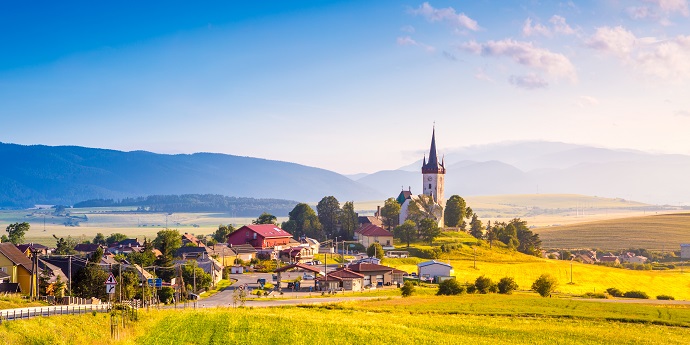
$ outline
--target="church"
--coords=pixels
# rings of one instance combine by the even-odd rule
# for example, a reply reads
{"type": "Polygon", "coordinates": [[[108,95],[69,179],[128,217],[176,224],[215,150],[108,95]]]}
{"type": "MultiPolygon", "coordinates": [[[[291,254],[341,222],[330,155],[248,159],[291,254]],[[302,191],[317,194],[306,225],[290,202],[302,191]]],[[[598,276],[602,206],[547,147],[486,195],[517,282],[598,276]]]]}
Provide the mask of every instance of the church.
{"type": "MultiPolygon", "coordinates": [[[[425,155],[423,160],[423,164],[421,168],[422,178],[422,188],[423,194],[431,196],[434,203],[433,213],[440,227],[444,227],[443,212],[445,208],[446,201],[444,197],[444,178],[446,171],[443,160],[439,161],[436,148],[435,137],[435,127],[432,131],[431,145],[429,153],[428,162],[425,155]]],[[[399,224],[402,224],[406,219],[408,215],[408,209],[411,201],[418,201],[420,196],[412,194],[411,187],[407,191],[402,190],[396,200],[401,206],[399,218],[399,224]]]]}

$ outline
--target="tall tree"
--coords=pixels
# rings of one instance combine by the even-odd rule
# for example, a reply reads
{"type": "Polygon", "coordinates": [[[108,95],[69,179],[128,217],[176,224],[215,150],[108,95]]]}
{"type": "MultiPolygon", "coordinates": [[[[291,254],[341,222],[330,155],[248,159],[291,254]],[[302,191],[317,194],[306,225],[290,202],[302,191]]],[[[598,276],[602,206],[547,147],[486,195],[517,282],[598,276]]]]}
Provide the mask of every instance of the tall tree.
{"type": "Polygon", "coordinates": [[[358,216],[354,209],[354,205],[353,202],[349,201],[343,204],[342,209],[340,213],[340,220],[341,230],[340,234],[344,239],[348,240],[352,240],[354,237],[354,233],[358,225],[358,216]]]}
{"type": "Polygon", "coordinates": [[[486,229],[486,237],[489,242],[490,246],[491,249],[492,247],[493,241],[497,240],[496,233],[491,225],[491,221],[488,221],[486,229]]]}
{"type": "Polygon", "coordinates": [[[223,243],[227,242],[227,238],[229,234],[230,234],[236,230],[231,224],[225,225],[221,224],[215,232],[214,232],[212,237],[219,243],[223,243]]]}
{"type": "Polygon", "coordinates": [[[446,207],[444,213],[444,221],[446,226],[453,227],[460,227],[466,215],[466,209],[467,207],[466,202],[463,198],[458,195],[453,195],[447,200],[446,207]]]}
{"type": "Polygon", "coordinates": [[[158,232],[156,237],[153,242],[154,247],[158,249],[162,254],[156,261],[156,265],[163,267],[163,269],[159,271],[159,276],[165,280],[168,281],[175,276],[175,270],[168,267],[172,267],[173,263],[174,254],[182,245],[181,235],[178,230],[166,229],[158,232]]]}
{"type": "Polygon", "coordinates": [[[402,225],[396,226],[393,232],[394,236],[399,239],[403,242],[407,243],[407,247],[409,248],[411,242],[416,238],[417,234],[417,226],[414,222],[410,220],[406,220],[402,225]]]}
{"type": "Polygon", "coordinates": [[[384,202],[384,206],[381,209],[381,215],[380,215],[383,219],[383,225],[389,230],[398,225],[399,221],[399,217],[401,209],[401,205],[397,201],[395,198],[389,198],[384,202]]]}
{"type": "Polygon", "coordinates": [[[289,220],[282,223],[281,227],[285,230],[293,234],[295,239],[300,239],[301,235],[319,240],[324,240],[325,236],[323,232],[321,224],[314,210],[307,204],[302,203],[298,203],[289,214],[289,220]]]}
{"type": "Polygon", "coordinates": [[[124,240],[128,238],[127,235],[120,233],[114,233],[110,235],[105,240],[108,246],[112,245],[113,244],[124,240]]]}
{"type": "Polygon", "coordinates": [[[10,242],[16,245],[24,242],[24,236],[26,232],[30,230],[30,224],[26,222],[16,223],[10,224],[6,227],[6,231],[8,234],[8,238],[10,242]]]}
{"type": "Polygon", "coordinates": [[[367,255],[370,257],[375,257],[379,259],[383,259],[384,255],[384,251],[380,243],[376,242],[370,245],[367,249],[367,255]]]}
{"type": "Polygon", "coordinates": [[[419,229],[422,240],[428,241],[430,245],[434,242],[432,241],[441,235],[441,231],[436,220],[427,218],[421,221],[419,225],[419,229]]]}
{"type": "Polygon", "coordinates": [[[531,255],[540,256],[541,254],[541,241],[538,235],[533,233],[527,226],[527,222],[522,220],[519,218],[512,219],[509,223],[516,227],[516,236],[519,243],[516,249],[520,252],[531,255]]]}
{"type": "Polygon", "coordinates": [[[93,244],[106,245],[106,239],[102,232],[101,234],[100,232],[96,234],[92,241],[93,244]]]}
{"type": "Polygon", "coordinates": [[[263,212],[258,218],[252,221],[252,224],[258,225],[259,224],[271,224],[278,225],[277,222],[277,217],[269,213],[265,212],[263,212]]]}
{"type": "Polygon", "coordinates": [[[318,217],[327,238],[332,238],[336,236],[338,232],[340,213],[340,205],[338,200],[332,196],[326,196],[320,200],[316,207],[317,209],[318,217]]]}
{"type": "Polygon", "coordinates": [[[517,229],[513,224],[497,223],[494,226],[498,240],[502,242],[512,249],[516,249],[519,245],[519,242],[517,238],[517,229]]]}
{"type": "Polygon", "coordinates": [[[484,230],[482,222],[478,218],[477,213],[473,214],[472,219],[470,225],[470,234],[476,238],[481,239],[483,236],[483,230],[484,230]]]}
{"type": "Polygon", "coordinates": [[[57,238],[54,234],[53,236],[56,240],[56,249],[53,254],[60,255],[70,255],[75,253],[74,247],[77,245],[77,241],[70,236],[66,238],[57,238]]]}

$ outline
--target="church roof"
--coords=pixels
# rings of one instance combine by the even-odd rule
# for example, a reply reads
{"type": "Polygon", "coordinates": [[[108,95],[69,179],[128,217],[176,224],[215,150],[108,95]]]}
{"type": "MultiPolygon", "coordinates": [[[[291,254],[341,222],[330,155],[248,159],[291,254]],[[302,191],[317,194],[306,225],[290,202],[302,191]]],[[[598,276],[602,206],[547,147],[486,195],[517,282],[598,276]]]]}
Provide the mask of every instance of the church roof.
{"type": "Polygon", "coordinates": [[[400,205],[404,204],[405,200],[413,198],[412,197],[412,193],[409,189],[408,191],[402,190],[396,200],[400,205]]]}
{"type": "Polygon", "coordinates": [[[428,173],[445,174],[445,170],[444,163],[438,161],[436,146],[435,141],[435,127],[432,132],[432,137],[429,155],[429,159],[430,160],[426,161],[426,156],[424,159],[422,169],[422,173],[428,173]]]}

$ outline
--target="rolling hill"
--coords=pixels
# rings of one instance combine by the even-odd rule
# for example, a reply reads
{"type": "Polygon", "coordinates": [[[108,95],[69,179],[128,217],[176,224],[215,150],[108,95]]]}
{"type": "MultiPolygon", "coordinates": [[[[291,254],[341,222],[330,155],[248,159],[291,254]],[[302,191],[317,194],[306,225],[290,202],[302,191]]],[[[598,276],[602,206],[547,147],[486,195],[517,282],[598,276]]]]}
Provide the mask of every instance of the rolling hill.
{"type": "Polygon", "coordinates": [[[303,201],[316,201],[327,195],[333,195],[342,200],[368,199],[384,197],[381,193],[331,171],[292,163],[222,154],[204,153],[169,155],[140,151],[129,152],[70,146],[29,146],[0,143],[0,160],[5,164],[0,171],[0,207],[28,207],[38,204],[71,204],[89,199],[103,199],[164,194],[220,194],[229,196],[263,198],[276,198],[303,201]]]}

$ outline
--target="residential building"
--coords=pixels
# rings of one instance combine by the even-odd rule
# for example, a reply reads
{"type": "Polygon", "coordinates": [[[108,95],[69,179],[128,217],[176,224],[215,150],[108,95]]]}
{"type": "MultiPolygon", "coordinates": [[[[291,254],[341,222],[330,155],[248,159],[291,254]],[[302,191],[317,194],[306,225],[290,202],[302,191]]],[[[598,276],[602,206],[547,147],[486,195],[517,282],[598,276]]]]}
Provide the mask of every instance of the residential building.
{"type": "Polygon", "coordinates": [[[245,225],[228,235],[227,243],[234,246],[239,245],[250,244],[257,250],[262,249],[275,248],[279,250],[290,242],[292,235],[273,224],[262,224],[258,225],[245,225]]]}
{"type": "Polygon", "coordinates": [[[417,271],[419,277],[427,277],[433,279],[437,277],[447,277],[451,276],[453,272],[453,268],[450,264],[433,260],[429,261],[423,262],[417,265],[418,273],[417,271]]]}
{"type": "Polygon", "coordinates": [[[363,275],[363,287],[372,286],[390,285],[403,282],[403,276],[406,272],[390,267],[382,265],[370,263],[359,263],[348,265],[347,268],[352,271],[363,275]]]}
{"type": "Polygon", "coordinates": [[[358,241],[367,249],[371,244],[376,243],[381,244],[384,248],[393,249],[393,234],[379,226],[372,224],[366,224],[359,228],[355,231],[358,241]]]}
{"type": "Polygon", "coordinates": [[[182,246],[187,246],[190,244],[199,247],[203,247],[205,246],[203,242],[197,238],[192,234],[186,233],[185,232],[182,236],[182,246]]]}
{"type": "Polygon", "coordinates": [[[8,243],[0,243],[0,271],[9,276],[9,283],[18,283],[22,293],[26,294],[30,294],[33,288],[35,293],[36,281],[32,282],[33,265],[30,259],[12,243],[6,242],[8,243]]]}
{"type": "Polygon", "coordinates": [[[321,286],[321,290],[346,291],[361,291],[364,286],[364,275],[353,271],[347,268],[342,268],[329,273],[324,277],[318,277],[317,280],[321,286]]]}

